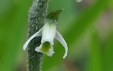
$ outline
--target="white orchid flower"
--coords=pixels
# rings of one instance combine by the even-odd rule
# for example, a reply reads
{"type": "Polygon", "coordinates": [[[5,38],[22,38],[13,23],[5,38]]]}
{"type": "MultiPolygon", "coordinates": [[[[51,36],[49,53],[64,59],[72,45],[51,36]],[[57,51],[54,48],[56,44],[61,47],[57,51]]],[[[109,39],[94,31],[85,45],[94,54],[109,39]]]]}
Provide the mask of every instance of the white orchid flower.
{"type": "Polygon", "coordinates": [[[56,29],[56,25],[54,24],[53,24],[46,22],[44,26],[37,32],[30,37],[25,43],[23,47],[23,50],[27,50],[26,49],[28,45],[32,39],[38,36],[42,36],[41,41],[41,42],[40,46],[36,47],[35,50],[35,51],[44,53],[48,55],[48,56],[52,56],[52,55],[54,52],[53,47],[54,43],[53,40],[56,39],[63,45],[65,49],[65,53],[63,57],[63,60],[67,55],[68,49],[67,44],[62,36],[56,29]]]}

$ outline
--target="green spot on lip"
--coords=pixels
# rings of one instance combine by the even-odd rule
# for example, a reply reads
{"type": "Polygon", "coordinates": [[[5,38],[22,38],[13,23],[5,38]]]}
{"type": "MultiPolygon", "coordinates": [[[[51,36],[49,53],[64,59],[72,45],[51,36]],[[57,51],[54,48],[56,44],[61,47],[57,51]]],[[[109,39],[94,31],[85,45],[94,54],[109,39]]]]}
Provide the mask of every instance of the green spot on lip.
{"type": "Polygon", "coordinates": [[[50,48],[51,47],[49,42],[44,42],[42,45],[41,51],[44,53],[48,53],[50,48]]]}

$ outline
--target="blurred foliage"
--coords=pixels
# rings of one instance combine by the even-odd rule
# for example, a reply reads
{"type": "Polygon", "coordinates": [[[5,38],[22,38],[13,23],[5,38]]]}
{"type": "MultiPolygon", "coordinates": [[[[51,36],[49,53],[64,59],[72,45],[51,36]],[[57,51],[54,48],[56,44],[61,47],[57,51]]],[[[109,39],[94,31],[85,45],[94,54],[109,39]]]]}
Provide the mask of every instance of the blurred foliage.
{"type": "Polygon", "coordinates": [[[32,1],[25,2],[28,0],[25,1],[25,0],[24,1],[20,0],[17,1],[13,0],[0,0],[0,71],[12,71],[16,69],[16,65],[15,62],[17,61],[17,57],[19,56],[17,56],[20,51],[22,51],[22,46],[25,39],[26,29],[27,18],[29,7],[32,1]]]}
{"type": "MultiPolygon", "coordinates": [[[[113,23],[112,19],[113,17],[113,1],[111,0],[83,0],[82,2],[78,3],[74,0],[50,0],[49,5],[49,9],[48,13],[59,9],[64,9],[64,10],[61,14],[59,20],[59,24],[58,29],[62,34],[68,44],[69,50],[67,58],[63,60],[64,49],[62,45],[58,42],[58,44],[55,40],[55,44],[54,48],[55,54],[51,57],[44,55],[42,65],[42,71],[113,71],[113,55],[112,57],[113,51],[113,27],[112,29],[113,23]]],[[[26,63],[26,57],[25,59],[24,54],[27,56],[25,53],[23,54],[22,46],[24,43],[27,37],[26,38],[27,30],[27,21],[28,11],[32,3],[32,0],[0,0],[0,71],[25,71],[26,67],[24,64],[26,63]],[[21,63],[19,66],[19,62],[21,63]]]]}

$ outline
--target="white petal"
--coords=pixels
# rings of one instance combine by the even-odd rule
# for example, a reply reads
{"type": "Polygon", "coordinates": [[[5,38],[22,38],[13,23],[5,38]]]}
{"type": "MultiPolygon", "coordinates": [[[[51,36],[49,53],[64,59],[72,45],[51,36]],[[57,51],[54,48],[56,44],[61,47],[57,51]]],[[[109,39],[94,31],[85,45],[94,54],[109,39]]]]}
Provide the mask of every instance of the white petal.
{"type": "MultiPolygon", "coordinates": [[[[55,52],[54,53],[53,46],[50,47],[52,48],[50,48],[48,53],[45,53],[46,54],[51,57],[55,52]]],[[[35,48],[35,51],[44,53],[44,52],[41,51],[42,45],[42,43],[40,46],[35,48]]]]}
{"type": "Polygon", "coordinates": [[[56,34],[55,39],[56,39],[63,45],[65,49],[65,53],[63,57],[63,60],[67,55],[68,49],[67,44],[61,34],[57,31],[56,34]]]}
{"type": "Polygon", "coordinates": [[[25,51],[30,41],[34,38],[38,36],[41,36],[41,32],[43,28],[42,27],[39,31],[34,34],[27,40],[23,46],[23,50],[25,51]]]}
{"type": "Polygon", "coordinates": [[[35,51],[40,52],[41,52],[42,43],[40,46],[35,48],[35,51]]]}
{"type": "Polygon", "coordinates": [[[46,41],[50,42],[51,45],[54,45],[53,41],[56,34],[56,25],[54,24],[45,23],[44,28],[43,26],[42,37],[41,43],[44,43],[46,41]]]}
{"type": "Polygon", "coordinates": [[[49,53],[46,54],[51,57],[55,52],[54,53],[53,46],[51,46],[50,50],[49,48],[49,53]]]}

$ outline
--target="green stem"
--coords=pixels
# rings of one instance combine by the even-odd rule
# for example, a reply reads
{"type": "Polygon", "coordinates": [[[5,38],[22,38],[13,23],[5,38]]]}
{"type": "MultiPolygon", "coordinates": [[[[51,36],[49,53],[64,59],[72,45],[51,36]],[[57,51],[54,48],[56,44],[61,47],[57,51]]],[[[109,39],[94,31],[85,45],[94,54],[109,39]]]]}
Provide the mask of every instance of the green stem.
{"type": "MultiPolygon", "coordinates": [[[[29,30],[28,37],[32,36],[32,35],[42,28],[42,27],[45,22],[46,17],[47,13],[48,4],[48,0],[33,0],[33,3],[29,11],[29,17],[28,21],[29,25],[29,29],[27,30],[29,30]]],[[[35,48],[40,45],[41,39],[41,37],[37,37],[33,39],[30,43],[28,49],[28,71],[40,71],[42,56],[44,55],[42,53],[38,52],[35,51],[35,48]]]]}

